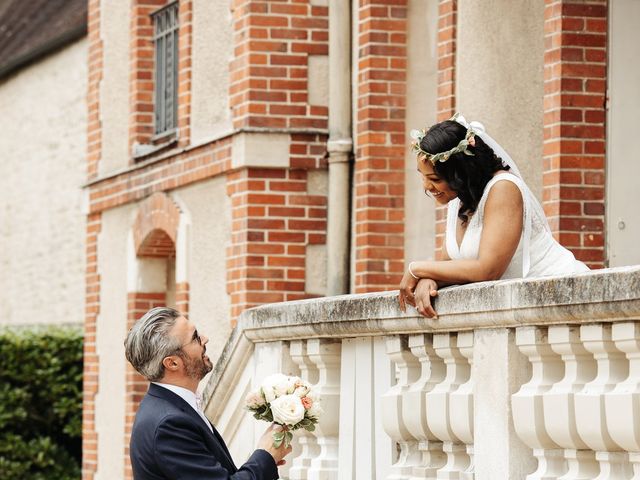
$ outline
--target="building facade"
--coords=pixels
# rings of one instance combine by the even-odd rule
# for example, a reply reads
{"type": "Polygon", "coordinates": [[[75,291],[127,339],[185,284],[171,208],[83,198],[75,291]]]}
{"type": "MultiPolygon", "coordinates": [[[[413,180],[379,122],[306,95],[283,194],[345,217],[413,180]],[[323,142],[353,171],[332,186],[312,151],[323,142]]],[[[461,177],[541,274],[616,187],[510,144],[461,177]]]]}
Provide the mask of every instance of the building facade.
{"type": "Polygon", "coordinates": [[[424,197],[407,133],[461,112],[470,120],[478,119],[517,161],[531,189],[541,199],[557,239],[593,268],[640,263],[634,240],[640,237],[640,221],[633,207],[639,195],[634,183],[640,168],[634,143],[633,113],[640,107],[640,68],[634,63],[640,7],[637,0],[490,0],[476,3],[469,0],[88,0],[88,34],[4,78],[0,86],[3,120],[2,231],[2,274],[1,303],[9,313],[4,323],[52,321],[41,305],[50,303],[57,319],[85,319],[85,355],[83,477],[89,479],[129,478],[127,443],[135,409],[147,386],[125,364],[122,342],[131,323],[152,305],[170,304],[189,314],[209,338],[210,357],[219,354],[241,312],[256,305],[328,295],[395,289],[409,260],[434,257],[442,239],[444,213],[424,197]],[[48,170],[30,162],[46,157],[48,170]]]}
{"type": "Polygon", "coordinates": [[[86,6],[83,0],[22,2],[12,1],[4,2],[0,12],[0,196],[0,304],[3,313],[0,326],[13,326],[56,324],[83,325],[85,240],[84,185],[86,181],[86,95],[87,75],[86,6]]]}

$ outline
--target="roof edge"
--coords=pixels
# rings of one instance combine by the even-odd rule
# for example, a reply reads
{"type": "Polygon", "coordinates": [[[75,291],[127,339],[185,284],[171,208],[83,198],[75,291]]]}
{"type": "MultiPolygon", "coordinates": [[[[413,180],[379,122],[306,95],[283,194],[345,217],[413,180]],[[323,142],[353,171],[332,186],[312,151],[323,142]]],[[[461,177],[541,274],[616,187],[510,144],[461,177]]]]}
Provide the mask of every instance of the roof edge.
{"type": "Polygon", "coordinates": [[[84,37],[87,33],[87,24],[68,31],[51,41],[41,46],[30,51],[26,54],[17,58],[0,68],[0,80],[2,80],[10,75],[34,62],[39,59],[44,57],[56,51],[80,38],[84,37]]]}

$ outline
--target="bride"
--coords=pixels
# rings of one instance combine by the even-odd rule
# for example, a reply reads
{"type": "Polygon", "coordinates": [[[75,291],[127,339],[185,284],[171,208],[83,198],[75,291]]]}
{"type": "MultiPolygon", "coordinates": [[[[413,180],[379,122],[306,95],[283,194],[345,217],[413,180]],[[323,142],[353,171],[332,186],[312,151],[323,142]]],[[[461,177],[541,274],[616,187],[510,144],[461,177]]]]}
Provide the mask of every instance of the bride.
{"type": "Polygon", "coordinates": [[[406,303],[416,307],[421,314],[430,317],[437,316],[430,298],[437,296],[437,289],[444,286],[501,279],[532,277],[583,272],[589,269],[553,238],[542,208],[523,180],[514,162],[504,149],[484,131],[484,127],[478,122],[467,123],[463,117],[457,114],[452,119],[434,125],[427,131],[412,131],[418,169],[421,174],[425,193],[441,205],[447,205],[446,237],[442,260],[411,262],[400,283],[399,301],[401,309],[406,312],[406,303]]]}

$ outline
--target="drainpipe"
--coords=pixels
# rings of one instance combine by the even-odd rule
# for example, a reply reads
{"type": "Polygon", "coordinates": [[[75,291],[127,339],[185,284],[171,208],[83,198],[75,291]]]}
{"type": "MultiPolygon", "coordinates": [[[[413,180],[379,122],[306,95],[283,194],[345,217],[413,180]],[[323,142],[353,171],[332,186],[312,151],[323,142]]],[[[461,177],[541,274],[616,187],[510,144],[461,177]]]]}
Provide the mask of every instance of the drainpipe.
{"type": "Polygon", "coordinates": [[[349,253],[350,231],[350,163],[353,146],[351,126],[351,0],[329,0],[329,111],[328,115],[329,137],[327,145],[329,169],[329,180],[327,242],[327,295],[331,296],[349,293],[349,272],[350,268],[349,253]]]}

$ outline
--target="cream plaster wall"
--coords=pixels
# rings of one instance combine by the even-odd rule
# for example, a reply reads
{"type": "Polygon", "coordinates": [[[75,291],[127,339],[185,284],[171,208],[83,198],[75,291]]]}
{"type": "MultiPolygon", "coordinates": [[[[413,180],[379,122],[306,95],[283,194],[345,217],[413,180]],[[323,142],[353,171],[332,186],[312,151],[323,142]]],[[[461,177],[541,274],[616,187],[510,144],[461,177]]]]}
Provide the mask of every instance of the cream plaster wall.
{"type": "Polygon", "coordinates": [[[640,110],[640,68],[637,49],[632,47],[640,44],[640,32],[637,27],[640,16],[640,0],[618,0],[610,3],[609,46],[609,107],[607,121],[607,196],[606,200],[607,212],[607,253],[609,266],[640,264],[640,251],[637,244],[640,237],[640,217],[636,208],[640,201],[640,192],[638,188],[638,178],[640,178],[640,155],[634,141],[637,117],[640,110]]]}
{"type": "Polygon", "coordinates": [[[226,342],[231,331],[229,322],[230,302],[226,290],[226,247],[230,244],[231,226],[231,207],[226,191],[226,182],[224,177],[217,178],[175,191],[172,196],[187,209],[191,223],[187,248],[188,262],[187,280],[190,286],[189,315],[201,332],[209,337],[208,354],[214,363],[226,342]]]}
{"type": "Polygon", "coordinates": [[[103,44],[103,76],[100,86],[100,119],[102,123],[102,155],[99,165],[99,173],[103,175],[129,166],[130,153],[128,145],[129,139],[129,110],[130,28],[130,2],[122,0],[117,1],[109,0],[102,0],[100,7],[100,31],[103,44]]]}
{"type": "Polygon", "coordinates": [[[435,203],[424,195],[421,178],[417,170],[416,158],[410,148],[409,130],[427,127],[436,123],[437,74],[437,34],[438,0],[410,0],[408,16],[407,118],[406,125],[407,138],[405,184],[405,261],[422,260],[434,258],[435,238],[435,203]]]}
{"type": "Polygon", "coordinates": [[[291,137],[289,134],[273,133],[241,133],[233,136],[232,153],[232,167],[236,168],[256,166],[257,167],[281,167],[285,168],[289,166],[291,137]]]}
{"type": "Polygon", "coordinates": [[[1,324],[81,323],[84,318],[84,257],[85,217],[82,212],[83,198],[82,186],[85,179],[86,128],[87,40],[82,39],[9,77],[0,83],[0,235],[0,292],[1,324]]]}
{"type": "Polygon", "coordinates": [[[100,294],[101,308],[97,319],[96,342],[96,349],[99,360],[99,386],[95,401],[96,430],[98,437],[98,467],[95,480],[111,480],[123,477],[124,467],[124,440],[126,364],[123,343],[127,330],[127,295],[128,261],[131,241],[130,232],[137,206],[133,204],[104,212],[102,218],[102,227],[98,239],[98,272],[101,279],[100,294]]]}
{"type": "Polygon", "coordinates": [[[460,0],[458,4],[457,85],[457,108],[469,121],[478,120],[484,123],[488,133],[499,142],[516,161],[532,191],[540,198],[542,189],[543,93],[543,72],[544,38],[543,26],[544,2],[525,0],[460,0]]]}
{"type": "Polygon", "coordinates": [[[329,55],[308,55],[308,100],[310,105],[329,106],[329,55]]]}
{"type": "MultiPolygon", "coordinates": [[[[327,243],[315,245],[307,245],[305,253],[305,293],[324,296],[327,292],[327,243]]],[[[309,170],[307,174],[307,193],[310,195],[328,195],[329,186],[328,183],[328,170],[309,170]]]]}
{"type": "Polygon", "coordinates": [[[230,130],[232,126],[229,104],[229,62],[233,56],[232,21],[229,1],[194,0],[193,27],[193,51],[191,122],[192,143],[198,143],[217,134],[230,130]]]}

